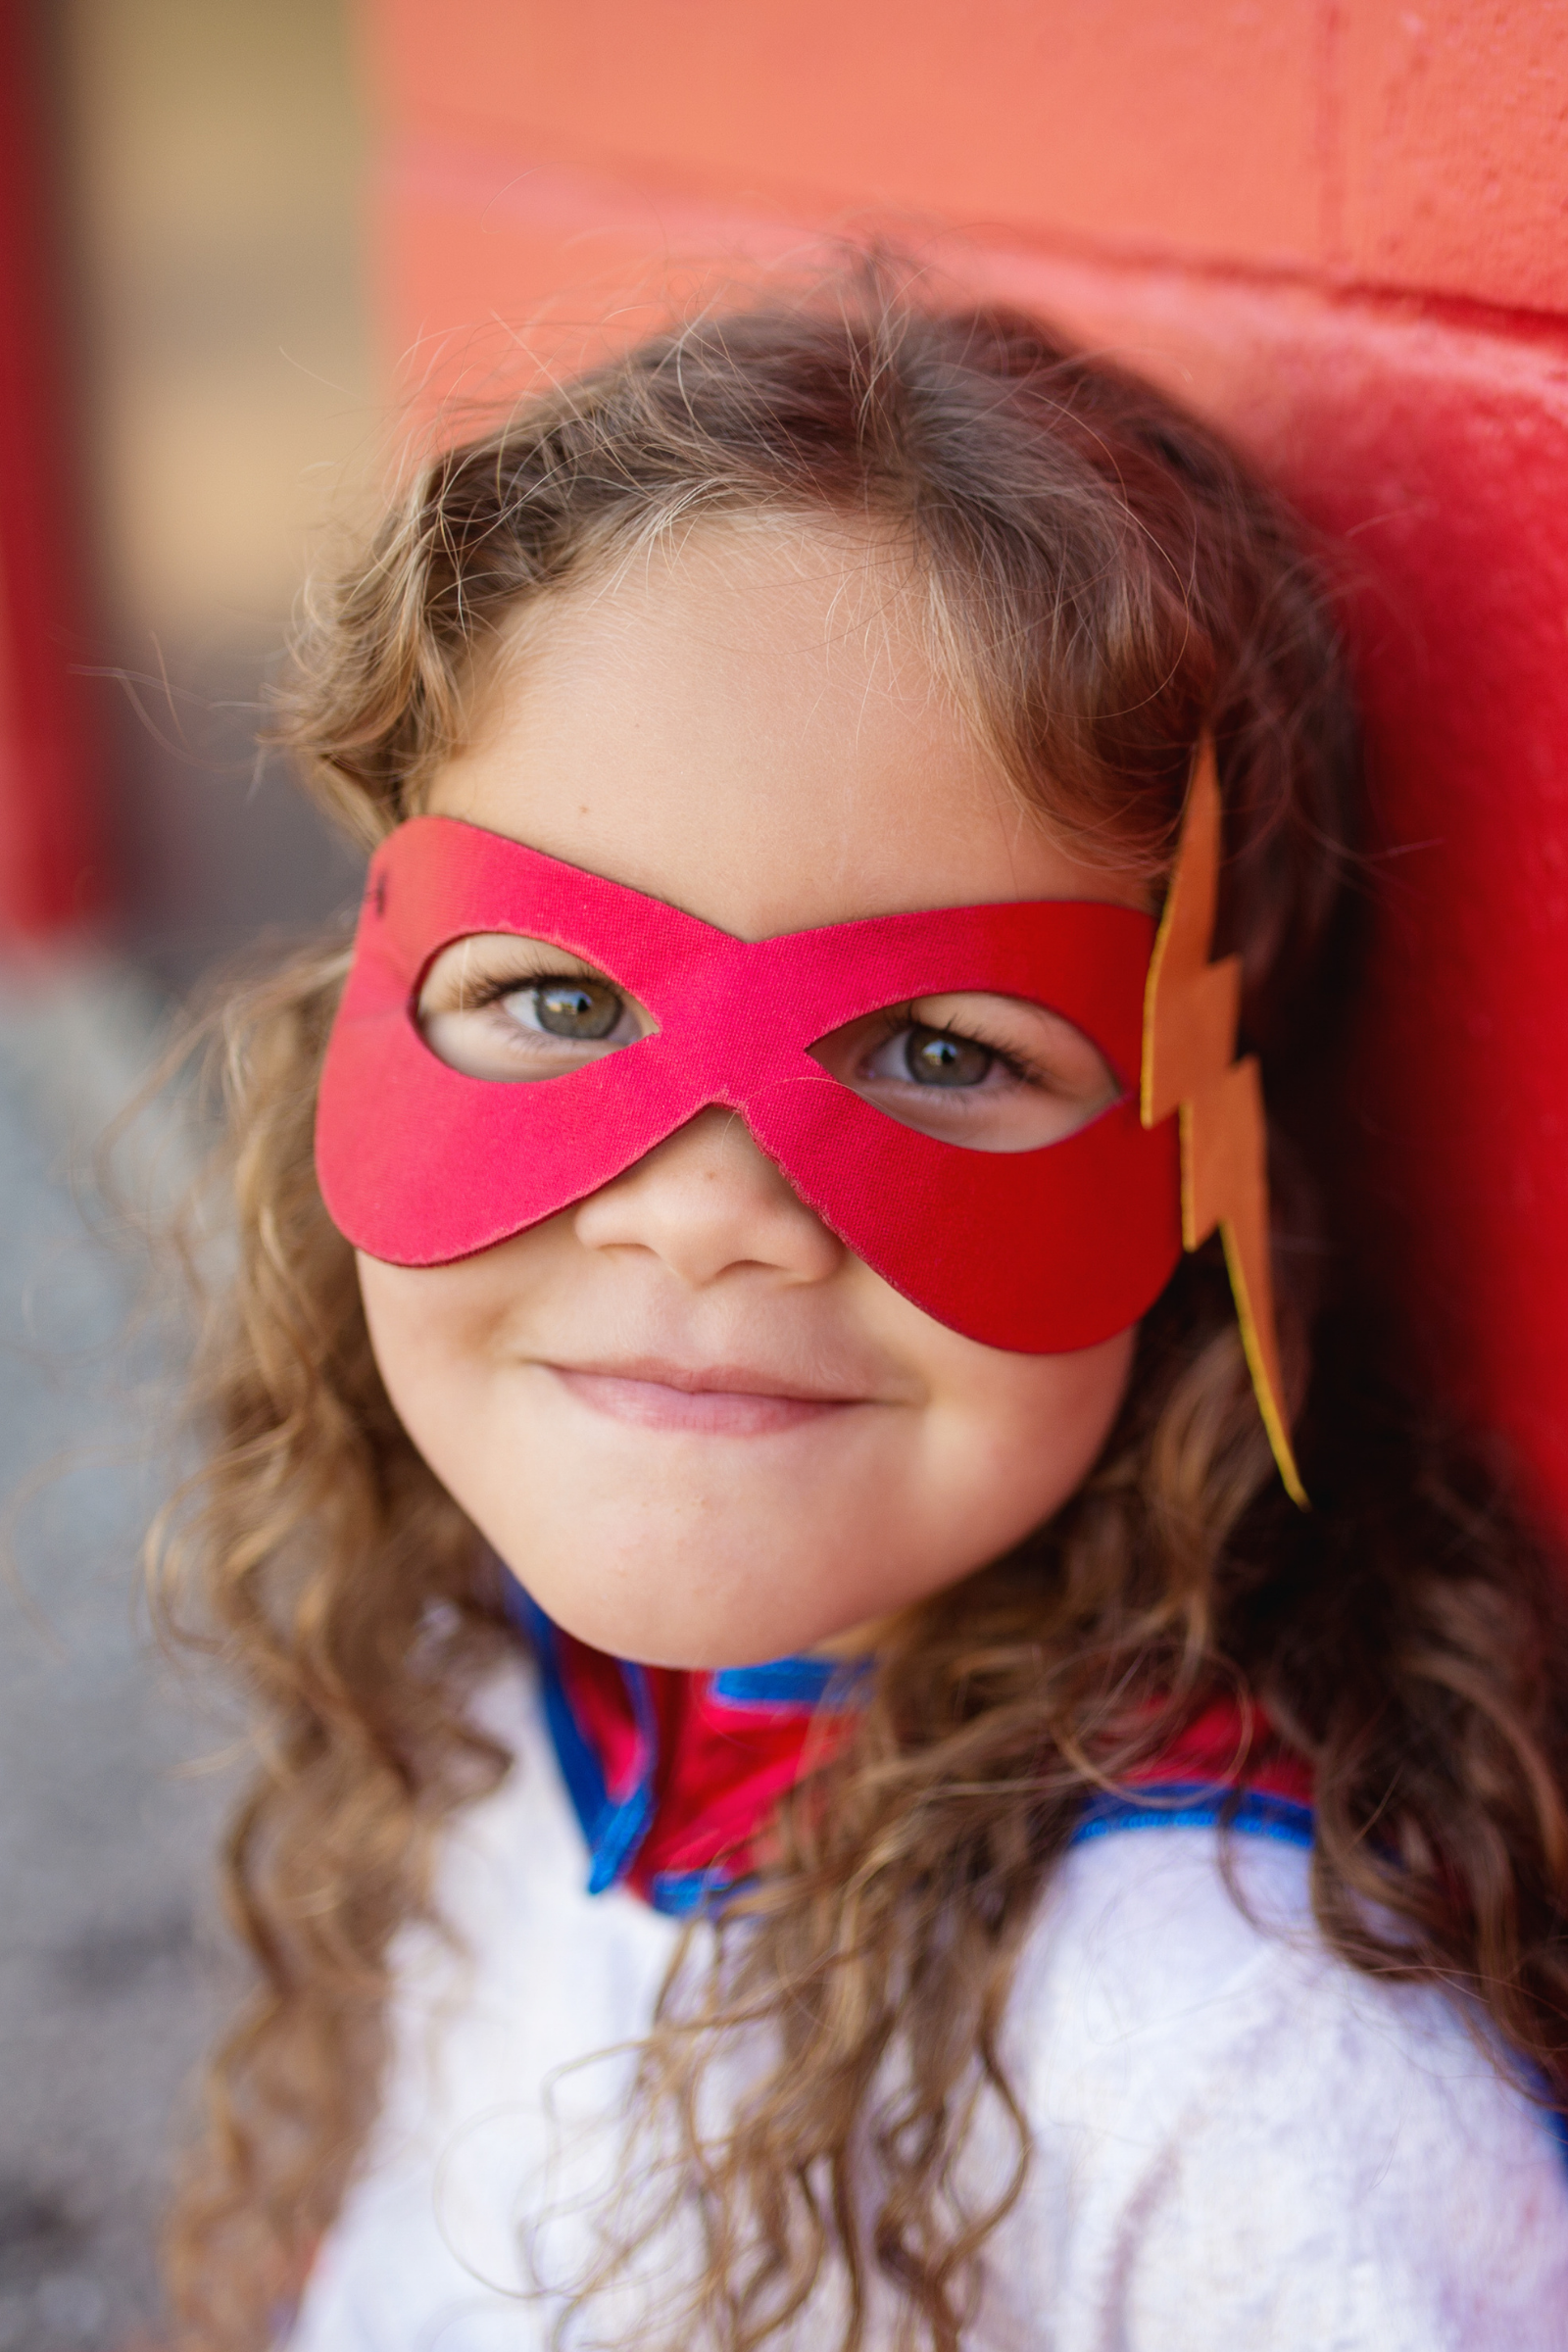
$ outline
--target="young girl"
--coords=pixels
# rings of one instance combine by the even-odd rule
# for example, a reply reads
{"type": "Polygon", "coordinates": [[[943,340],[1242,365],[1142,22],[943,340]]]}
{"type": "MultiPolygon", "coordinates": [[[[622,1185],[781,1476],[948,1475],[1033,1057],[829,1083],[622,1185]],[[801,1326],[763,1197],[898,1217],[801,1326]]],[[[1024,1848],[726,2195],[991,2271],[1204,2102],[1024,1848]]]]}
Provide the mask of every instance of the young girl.
{"type": "Polygon", "coordinates": [[[375,853],[356,942],[300,959],[232,1012],[227,1052],[242,1251],[200,1372],[220,1436],[180,1555],[263,1716],[262,1767],[228,1858],[258,1988],[216,2064],[210,2128],[173,2217],[174,2302],[201,2352],[469,2352],[563,2344],[1394,2352],[1568,2342],[1568,2172],[1555,2116],[1568,2087],[1568,1642],[1555,1575],[1483,1476],[1394,1398],[1349,1309],[1313,1170],[1347,957],[1355,742],[1334,624],[1291,520],[1216,438],[1145,385],[1009,314],[930,309],[874,282],[713,318],[647,344],[435,463],[314,623],[288,727],[329,808],[375,853]],[[1272,1127],[1273,1283],[1256,1062],[1272,1127]]]}

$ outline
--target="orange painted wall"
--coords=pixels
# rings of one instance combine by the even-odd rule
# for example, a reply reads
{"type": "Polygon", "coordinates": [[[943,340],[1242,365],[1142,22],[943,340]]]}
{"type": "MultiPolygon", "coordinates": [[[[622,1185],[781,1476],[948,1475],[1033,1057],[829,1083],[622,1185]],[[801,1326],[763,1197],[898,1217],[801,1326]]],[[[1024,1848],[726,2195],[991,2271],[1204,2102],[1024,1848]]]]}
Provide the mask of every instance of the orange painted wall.
{"type": "Polygon", "coordinates": [[[1352,1104],[1371,1257],[1399,1289],[1417,1341],[1462,1404],[1509,1436],[1544,1496],[1568,1522],[1568,0],[1510,7],[1472,0],[361,0],[383,138],[377,215],[387,347],[418,411],[514,388],[535,365],[569,366],[654,316],[666,291],[803,255],[823,230],[889,224],[958,277],[1006,292],[1119,352],[1233,430],[1345,550],[1379,816],[1400,853],[1379,869],[1377,960],[1352,1104]]]}

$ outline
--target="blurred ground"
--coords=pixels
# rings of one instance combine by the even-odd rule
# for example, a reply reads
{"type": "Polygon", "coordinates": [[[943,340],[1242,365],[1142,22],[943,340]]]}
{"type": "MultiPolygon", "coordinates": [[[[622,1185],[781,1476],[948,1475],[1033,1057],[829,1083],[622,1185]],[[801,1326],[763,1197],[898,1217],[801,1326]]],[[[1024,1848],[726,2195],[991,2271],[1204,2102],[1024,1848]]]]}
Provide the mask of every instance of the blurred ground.
{"type": "MultiPolygon", "coordinates": [[[[158,1001],[130,968],[102,961],[0,983],[0,1496],[9,1497],[0,1595],[0,2352],[112,2352],[156,2312],[151,2240],[167,2173],[172,2113],[217,2012],[220,1976],[207,1891],[224,1774],[188,1768],[220,1749],[226,1730],[160,1662],[149,1640],[136,1556],[141,1528],[172,1471],[159,1387],[177,1352],[177,1324],[136,1314],[145,1266],[100,1231],[104,1211],[83,1183],[94,1138],[135,1086],[153,1046],[158,1001]]],[[[157,1141],[167,1186],[181,1157],[167,1120],[157,1141]]]]}

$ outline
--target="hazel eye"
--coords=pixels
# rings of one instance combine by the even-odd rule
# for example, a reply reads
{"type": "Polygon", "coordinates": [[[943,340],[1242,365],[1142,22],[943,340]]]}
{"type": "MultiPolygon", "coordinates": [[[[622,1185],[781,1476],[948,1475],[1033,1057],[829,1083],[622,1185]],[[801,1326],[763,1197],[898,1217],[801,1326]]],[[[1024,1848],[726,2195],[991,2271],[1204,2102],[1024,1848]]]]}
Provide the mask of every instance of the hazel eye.
{"type": "Polygon", "coordinates": [[[911,1027],[905,1036],[903,1057],[907,1076],[920,1085],[949,1089],[973,1087],[982,1084],[997,1061],[994,1052],[973,1040],[926,1027],[911,1027]]]}
{"type": "Polygon", "coordinates": [[[615,1030],[625,1010],[624,999],[609,985],[568,977],[547,979],[503,1000],[510,1010],[520,1003],[528,1005],[539,1028],[552,1036],[580,1041],[597,1041],[609,1037],[615,1030]]]}
{"type": "Polygon", "coordinates": [[[433,960],[419,993],[416,1018],[425,1043],[439,1059],[466,1076],[493,1081],[535,1082],[564,1077],[645,1039],[658,1026],[651,1014],[612,979],[555,945],[514,934],[474,934],[453,942],[433,960]]]}
{"type": "Polygon", "coordinates": [[[829,1073],[890,1118],[938,1139],[981,1152],[1033,1152],[1067,1138],[1121,1099],[1121,1088],[1098,1047],[1067,1019],[1042,1004],[984,991],[941,992],[862,1016],[815,1042],[809,1052],[829,1073]]]}

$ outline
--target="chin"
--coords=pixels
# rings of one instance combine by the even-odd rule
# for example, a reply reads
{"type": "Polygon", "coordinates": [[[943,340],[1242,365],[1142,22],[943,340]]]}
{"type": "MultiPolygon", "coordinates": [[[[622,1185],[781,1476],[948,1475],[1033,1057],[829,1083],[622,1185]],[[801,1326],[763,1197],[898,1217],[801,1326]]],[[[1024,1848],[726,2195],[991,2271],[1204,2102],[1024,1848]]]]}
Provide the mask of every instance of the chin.
{"type": "Polygon", "coordinates": [[[578,1499],[593,1484],[571,1480],[565,1496],[548,1497],[534,1487],[530,1511],[517,1515],[514,1494],[493,1498],[504,1507],[475,1515],[495,1551],[550,1618],[590,1646],[641,1663],[691,1670],[747,1665],[805,1650],[891,1605],[865,1572],[876,1553],[875,1531],[861,1525],[846,1528],[837,1512],[803,1514],[799,1487],[751,1494],[747,1508],[711,1492],[670,1496],[600,1494],[598,1507],[585,1512],[578,1499]]]}
{"type": "Polygon", "coordinates": [[[753,1594],[714,1595],[711,1591],[684,1590],[679,1572],[642,1564],[635,1584],[594,1576],[591,1564],[579,1558],[559,1573],[536,1561],[513,1572],[544,1612],[566,1632],[595,1648],[644,1665],[697,1671],[753,1665],[808,1648],[873,1612],[800,1606],[759,1608],[753,1594]]]}

